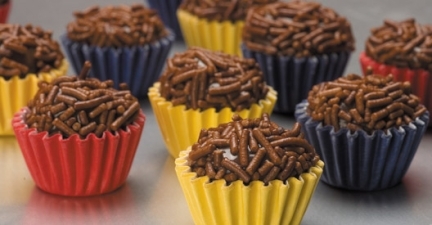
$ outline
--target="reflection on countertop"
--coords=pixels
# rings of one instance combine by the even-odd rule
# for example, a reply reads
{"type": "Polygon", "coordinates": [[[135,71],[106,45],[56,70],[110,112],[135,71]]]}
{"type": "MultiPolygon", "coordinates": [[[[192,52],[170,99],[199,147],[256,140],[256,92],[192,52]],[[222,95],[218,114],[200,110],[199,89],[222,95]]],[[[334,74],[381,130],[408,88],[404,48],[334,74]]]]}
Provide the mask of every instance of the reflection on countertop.
{"type": "Polygon", "coordinates": [[[134,216],[133,214],[139,211],[134,209],[136,208],[132,192],[128,184],[127,183],[117,190],[111,193],[103,195],[90,197],[68,197],[53,195],[45,192],[36,187],[35,186],[32,192],[28,204],[25,209],[25,215],[22,219],[21,224],[83,224],[118,224],[113,221],[118,221],[118,217],[126,216],[129,218],[134,216]]]}
{"type": "Polygon", "coordinates": [[[30,174],[27,168],[23,157],[15,137],[11,136],[3,137],[5,136],[0,136],[0,207],[4,205],[14,205],[27,202],[28,200],[29,194],[34,186],[34,183],[30,174]]]}

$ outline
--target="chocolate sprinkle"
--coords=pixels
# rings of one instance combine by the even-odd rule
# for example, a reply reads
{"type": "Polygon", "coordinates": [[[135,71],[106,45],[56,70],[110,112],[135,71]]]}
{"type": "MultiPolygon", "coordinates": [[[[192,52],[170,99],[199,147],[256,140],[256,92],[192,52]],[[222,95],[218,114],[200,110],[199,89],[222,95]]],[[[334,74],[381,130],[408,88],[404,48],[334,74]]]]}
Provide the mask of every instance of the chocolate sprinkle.
{"type": "Polygon", "coordinates": [[[240,111],[247,108],[265,98],[269,89],[264,80],[262,72],[254,59],[245,59],[230,55],[218,52],[214,52],[200,48],[195,47],[189,49],[185,52],[176,54],[167,63],[167,67],[160,79],[161,84],[160,93],[167,101],[171,101],[174,106],[185,104],[187,109],[199,109],[203,110],[213,107],[218,111],[225,107],[229,107],[235,111],[240,111]]]}
{"type": "Polygon", "coordinates": [[[156,11],[144,7],[144,5],[136,4],[131,6],[121,5],[123,6],[109,6],[101,8],[94,6],[80,12],[75,12],[75,21],[71,22],[67,25],[67,34],[68,38],[74,41],[87,43],[87,44],[100,47],[120,47],[142,45],[152,43],[168,35],[168,33],[156,11]]]}
{"type": "Polygon", "coordinates": [[[319,3],[300,1],[292,1],[288,2],[280,2],[269,4],[251,9],[248,13],[245,24],[242,37],[244,43],[250,50],[264,53],[270,55],[275,55],[294,56],[298,58],[330,53],[354,50],[354,40],[350,24],[345,17],[341,17],[333,10],[323,6],[319,3]]]}
{"type": "Polygon", "coordinates": [[[198,176],[209,176],[210,180],[225,179],[228,184],[240,179],[247,184],[254,180],[259,180],[267,184],[271,181],[276,179],[284,181],[291,177],[299,177],[301,173],[306,172],[319,161],[319,157],[316,153],[314,148],[303,138],[303,134],[299,123],[295,124],[292,130],[287,130],[270,121],[268,114],[264,114],[261,118],[251,119],[243,119],[235,115],[232,122],[222,124],[215,128],[211,128],[202,130],[198,142],[192,145],[192,149],[189,154],[188,158],[192,171],[196,172],[198,176]],[[233,151],[233,145],[227,146],[224,142],[232,142],[231,138],[240,145],[238,151],[233,151]],[[250,143],[258,143],[258,149],[255,153],[252,150],[254,144],[250,143]],[[221,136],[224,132],[227,135],[221,136]]]}

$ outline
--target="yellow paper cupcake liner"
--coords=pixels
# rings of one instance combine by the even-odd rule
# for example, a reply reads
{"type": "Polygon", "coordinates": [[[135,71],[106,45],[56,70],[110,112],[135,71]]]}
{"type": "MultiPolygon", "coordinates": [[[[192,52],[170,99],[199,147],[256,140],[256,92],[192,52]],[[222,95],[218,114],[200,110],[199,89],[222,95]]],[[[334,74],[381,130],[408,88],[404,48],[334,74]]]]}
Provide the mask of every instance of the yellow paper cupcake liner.
{"type": "Polygon", "coordinates": [[[189,47],[194,46],[202,47],[214,51],[221,51],[230,54],[240,56],[242,55],[240,46],[241,42],[241,35],[244,24],[244,21],[235,21],[237,22],[225,21],[221,22],[214,20],[210,21],[206,19],[203,19],[193,15],[186,11],[179,9],[177,11],[177,15],[184,38],[186,43],[189,47]]]}
{"type": "Polygon", "coordinates": [[[259,224],[287,224],[291,225],[300,224],[323,171],[324,163],[320,160],[316,166],[310,168],[309,172],[301,174],[299,179],[292,177],[285,183],[279,180],[271,181],[266,187],[262,181],[254,181],[246,186],[240,180],[232,183],[226,187],[225,180],[218,180],[210,182],[207,176],[201,177],[197,177],[196,173],[191,171],[187,161],[187,157],[191,149],[180,152],[180,157],[176,159],[175,164],[176,173],[178,178],[195,224],[217,225],[222,224],[226,225],[233,224],[246,224],[250,225],[259,224]]]}
{"type": "Polygon", "coordinates": [[[27,105],[28,101],[32,99],[36,93],[38,89],[37,83],[40,81],[45,81],[49,82],[53,79],[57,77],[65,75],[68,69],[68,64],[65,59],[61,65],[58,69],[53,69],[48,72],[42,72],[37,74],[28,74],[23,78],[19,78],[19,76],[15,76],[10,79],[6,80],[4,77],[0,77],[0,136],[8,136],[14,134],[12,128],[11,122],[14,114],[20,110],[23,107],[27,105]]]}
{"type": "Polygon", "coordinates": [[[204,111],[188,109],[187,111],[185,105],[173,106],[171,102],[160,96],[160,83],[156,82],[149,90],[148,96],[155,116],[157,120],[167,148],[169,152],[174,158],[178,157],[179,152],[185,149],[197,141],[201,129],[204,128],[216,127],[220,124],[229,122],[234,114],[238,114],[243,118],[259,118],[264,113],[271,114],[277,99],[277,93],[270,87],[265,99],[259,101],[259,104],[253,104],[249,109],[245,109],[239,112],[234,112],[228,107],[216,112],[215,108],[210,108],[204,111]]]}

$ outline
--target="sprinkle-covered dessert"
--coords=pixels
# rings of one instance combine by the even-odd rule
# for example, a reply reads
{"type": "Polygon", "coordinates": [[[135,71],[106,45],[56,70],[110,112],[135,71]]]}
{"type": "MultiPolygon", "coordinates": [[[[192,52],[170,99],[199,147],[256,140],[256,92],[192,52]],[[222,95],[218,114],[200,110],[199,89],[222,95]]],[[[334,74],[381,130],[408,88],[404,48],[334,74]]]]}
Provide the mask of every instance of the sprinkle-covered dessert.
{"type": "Polygon", "coordinates": [[[371,34],[366,42],[365,52],[367,56],[378,62],[399,67],[414,69],[432,70],[432,26],[420,24],[411,18],[401,21],[384,20],[384,24],[382,26],[371,29],[371,34]]]}
{"type": "Polygon", "coordinates": [[[197,176],[208,176],[211,180],[225,179],[228,184],[237,180],[242,180],[246,185],[255,180],[263,181],[266,184],[275,179],[285,181],[290,177],[298,177],[304,172],[306,172],[319,161],[319,157],[316,153],[314,148],[305,140],[301,129],[300,124],[296,123],[292,130],[287,130],[271,121],[268,115],[264,114],[261,118],[249,119],[242,119],[238,115],[234,116],[233,121],[225,124],[222,124],[215,128],[203,129],[200,134],[198,142],[192,145],[188,158],[191,170],[197,173],[197,176]]]}
{"type": "Polygon", "coordinates": [[[395,81],[406,82],[410,82],[412,86],[412,93],[420,98],[420,103],[424,105],[429,111],[432,110],[432,105],[431,90],[432,80],[430,79],[432,68],[432,25],[428,24],[420,24],[413,18],[409,18],[400,21],[384,20],[383,25],[379,27],[372,28],[370,34],[365,43],[365,51],[360,54],[360,60],[363,73],[371,69],[373,73],[382,75],[393,74],[395,81]]]}
{"type": "Polygon", "coordinates": [[[168,149],[173,157],[177,157],[180,152],[193,144],[202,128],[216,127],[220,124],[229,122],[234,114],[238,114],[244,118],[258,118],[264,113],[271,113],[277,98],[277,93],[264,82],[261,70],[255,60],[242,58],[218,52],[214,52],[200,48],[195,47],[175,55],[167,61],[166,69],[159,81],[150,88],[148,94],[153,110],[168,149]]]}
{"type": "Polygon", "coordinates": [[[156,11],[145,7],[141,4],[132,4],[134,5],[104,6],[106,7],[92,6],[82,11],[74,12],[75,19],[67,25],[66,33],[60,37],[64,48],[70,59],[75,72],[81,71],[85,61],[89,61],[94,65],[91,69],[90,76],[103,80],[114,80],[114,88],[119,88],[120,83],[126,83],[130,88],[132,94],[137,98],[141,98],[145,97],[149,86],[159,78],[170,49],[175,38],[173,33],[166,29],[156,11]]]}
{"type": "Polygon", "coordinates": [[[146,8],[143,5],[138,4],[130,6],[123,5],[121,6],[112,6],[102,7],[94,6],[82,11],[74,13],[75,21],[69,23],[67,27],[67,36],[70,40],[100,47],[118,47],[142,45],[153,43],[161,38],[166,37],[168,33],[163,24],[156,11],[146,8]]]}
{"type": "Polygon", "coordinates": [[[114,132],[125,127],[133,122],[139,114],[140,106],[138,101],[130,92],[125,84],[119,86],[122,90],[117,90],[113,88],[113,80],[108,80],[102,82],[94,78],[85,78],[90,68],[91,64],[87,61],[83,69],[78,77],[74,76],[66,76],[55,79],[50,83],[46,82],[41,82],[38,84],[40,89],[37,93],[34,99],[30,101],[28,105],[29,109],[25,116],[25,122],[29,128],[36,128],[38,132],[47,131],[50,135],[61,133],[64,138],[77,134],[84,139],[88,134],[93,133],[100,138],[105,130],[114,132]]]}
{"type": "Polygon", "coordinates": [[[90,62],[86,62],[79,76],[64,76],[53,80],[49,83],[42,81],[38,83],[39,89],[27,106],[15,113],[11,123],[17,140],[30,173],[37,187],[52,194],[68,196],[94,196],[114,191],[125,183],[131,167],[141,136],[145,121],[145,117],[136,98],[131,95],[126,85],[120,85],[120,90],[114,89],[112,80],[101,81],[86,77],[91,65],[90,62]]]}
{"type": "Polygon", "coordinates": [[[315,55],[354,50],[354,38],[351,30],[351,26],[345,17],[340,16],[333,10],[323,6],[319,3],[302,1],[292,1],[288,2],[280,2],[269,4],[251,9],[247,15],[242,38],[246,47],[253,51],[262,52],[269,55],[274,55],[295,56],[299,58],[315,55]]]}
{"type": "Polygon", "coordinates": [[[230,121],[207,129],[202,129],[196,142],[180,153],[179,157],[175,161],[175,170],[195,224],[209,224],[213,225],[222,224],[300,224],[323,171],[324,164],[311,145],[305,139],[300,123],[295,123],[291,130],[285,129],[269,119],[269,114],[264,114],[258,118],[244,119],[237,115],[233,115],[230,121]]]}
{"type": "Polygon", "coordinates": [[[429,122],[429,113],[416,95],[412,94],[412,88],[409,82],[395,81],[392,75],[373,74],[370,69],[365,76],[350,74],[332,81],[324,82],[314,86],[310,91],[307,99],[297,105],[295,115],[296,119],[302,126],[306,138],[314,147],[326,165],[322,180],[329,185],[345,189],[365,191],[382,190],[393,186],[401,182],[412,161],[429,122]]]}
{"type": "Polygon", "coordinates": [[[201,48],[194,47],[183,53],[179,53],[167,61],[167,67],[160,79],[160,93],[167,101],[171,101],[174,106],[184,104],[187,108],[204,110],[211,107],[216,108],[217,111],[225,107],[229,107],[234,111],[250,108],[252,104],[256,104],[267,95],[268,87],[264,81],[262,73],[257,63],[252,59],[246,59],[222,53],[209,51],[201,48]]]}
{"type": "Polygon", "coordinates": [[[218,21],[227,20],[235,21],[240,20],[244,20],[248,9],[254,6],[275,2],[277,0],[238,0],[234,1],[228,0],[212,0],[208,1],[196,0],[184,0],[180,6],[180,8],[189,12],[201,18],[204,18],[210,20],[216,20],[218,21]]]}
{"type": "Polygon", "coordinates": [[[409,82],[396,82],[390,74],[386,77],[375,75],[370,75],[363,77],[353,74],[349,75],[330,82],[325,82],[314,86],[309,93],[307,111],[313,120],[323,122],[323,126],[330,125],[337,131],[344,126],[353,131],[361,129],[371,133],[375,130],[386,130],[392,127],[399,127],[410,123],[418,117],[426,112],[426,108],[420,104],[419,98],[411,93],[411,86],[409,82]]]}
{"type": "Polygon", "coordinates": [[[11,24],[0,24],[0,77],[9,78],[16,75],[22,77],[31,73],[37,74],[40,72],[48,72],[53,69],[58,69],[62,64],[64,57],[57,42],[52,39],[52,32],[44,30],[38,26],[28,25],[24,26],[11,24]]]}
{"type": "Polygon", "coordinates": [[[354,48],[354,40],[349,21],[332,9],[315,2],[299,1],[281,1],[254,8],[248,11],[242,35],[243,45],[242,43],[243,56],[247,58],[253,58],[257,60],[264,73],[265,81],[277,91],[279,96],[275,111],[283,113],[291,113],[295,111],[295,106],[307,97],[307,92],[316,84],[341,77],[346,66],[350,55],[354,48]]]}

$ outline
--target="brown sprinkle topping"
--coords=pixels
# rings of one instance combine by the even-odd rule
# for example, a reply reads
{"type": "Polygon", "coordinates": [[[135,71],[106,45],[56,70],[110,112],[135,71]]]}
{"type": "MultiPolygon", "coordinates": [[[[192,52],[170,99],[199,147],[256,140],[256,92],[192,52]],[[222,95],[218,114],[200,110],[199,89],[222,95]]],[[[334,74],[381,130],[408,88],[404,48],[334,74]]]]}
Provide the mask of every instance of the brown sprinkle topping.
{"type": "Polygon", "coordinates": [[[189,12],[201,18],[204,18],[210,20],[215,20],[220,21],[225,20],[229,20],[233,21],[242,20],[246,17],[247,10],[251,7],[270,3],[277,0],[185,0],[181,2],[180,8],[189,12]]]}
{"type": "Polygon", "coordinates": [[[172,102],[174,106],[185,104],[187,109],[199,109],[203,110],[213,107],[219,110],[225,107],[229,107],[234,111],[238,111],[247,108],[265,98],[268,91],[268,87],[264,81],[262,72],[254,59],[245,59],[218,52],[214,52],[200,48],[195,47],[189,49],[185,52],[176,54],[167,63],[167,67],[160,79],[161,85],[160,90],[161,96],[167,100],[172,102]]]}
{"type": "Polygon", "coordinates": [[[125,127],[133,122],[138,115],[140,107],[137,99],[131,96],[129,90],[116,91],[113,87],[113,82],[109,81],[102,82],[93,78],[87,78],[82,73],[80,77],[56,78],[51,84],[43,81],[39,82],[39,90],[34,99],[28,103],[29,110],[25,116],[25,122],[29,128],[36,128],[38,132],[48,131],[49,135],[59,132],[66,138],[74,134],[78,134],[83,140],[89,133],[95,133],[96,136],[101,137],[104,131],[109,131],[114,132],[125,127]],[[119,114],[113,104],[124,107],[125,111],[119,114]],[[129,94],[131,97],[124,97],[129,94]],[[71,86],[64,86],[66,84],[71,86]]]}
{"type": "Polygon", "coordinates": [[[101,47],[120,47],[142,45],[152,43],[168,35],[168,33],[156,11],[147,8],[139,4],[129,6],[124,5],[118,6],[109,6],[101,8],[94,6],[82,11],[74,13],[75,21],[71,22],[67,25],[67,32],[68,38],[74,41],[86,43],[90,45],[101,47]]]}
{"type": "Polygon", "coordinates": [[[300,131],[300,124],[296,123],[293,130],[286,130],[271,122],[268,115],[264,114],[260,119],[242,119],[235,115],[232,122],[222,124],[215,128],[211,128],[202,131],[198,142],[194,144],[188,158],[192,171],[196,172],[198,176],[203,176],[207,175],[211,180],[224,179],[229,183],[240,180],[247,184],[254,180],[260,180],[267,184],[272,180],[277,179],[281,180],[285,182],[289,177],[299,177],[300,174],[307,171],[319,161],[319,157],[316,153],[314,148],[303,138],[303,134],[300,131]],[[222,143],[221,140],[225,140],[223,146],[219,147],[213,144],[215,139],[222,143]],[[237,144],[234,152],[233,146],[225,143],[232,142],[233,138],[237,144]],[[237,125],[241,127],[238,134],[235,129],[226,129],[237,125]],[[271,133],[267,135],[264,130],[269,129],[269,124],[271,124],[271,133]],[[256,143],[258,149],[254,153],[252,149],[256,143]],[[227,135],[221,136],[226,130],[230,130],[227,135]],[[276,141],[270,140],[276,137],[276,141]]]}
{"type": "Polygon", "coordinates": [[[17,76],[24,77],[26,74],[31,73],[47,72],[54,68],[59,68],[64,58],[58,43],[52,39],[52,32],[43,30],[40,27],[29,24],[25,26],[10,24],[0,24],[0,77],[9,78],[13,76],[17,76]]]}
{"type": "Polygon", "coordinates": [[[315,55],[354,50],[354,38],[351,30],[351,26],[347,19],[338,15],[336,12],[329,8],[323,6],[319,3],[302,1],[292,1],[288,2],[278,2],[251,9],[248,13],[242,35],[243,42],[250,50],[263,53],[270,55],[275,55],[294,56],[300,58],[315,55]]]}
{"type": "Polygon", "coordinates": [[[383,26],[371,29],[371,34],[367,40],[365,51],[367,55],[376,61],[386,64],[404,68],[432,70],[432,25],[422,25],[418,23],[412,18],[398,22],[389,20],[385,20],[383,26]]]}
{"type": "Polygon", "coordinates": [[[349,75],[330,82],[325,82],[314,86],[308,96],[308,103],[307,112],[314,120],[323,122],[323,126],[330,125],[337,131],[341,128],[346,127],[353,132],[359,129],[363,129],[370,134],[375,130],[386,130],[392,127],[398,127],[410,123],[425,112],[426,108],[421,104],[420,106],[418,97],[412,94],[410,84],[394,81],[392,75],[384,76],[368,74],[365,78],[354,74],[349,75]],[[335,96],[341,96],[337,102],[333,102],[335,96]],[[345,91],[351,94],[347,95],[340,94],[345,91]],[[317,115],[326,115],[321,118],[317,115]],[[398,99],[406,99],[402,101],[398,99]]]}

